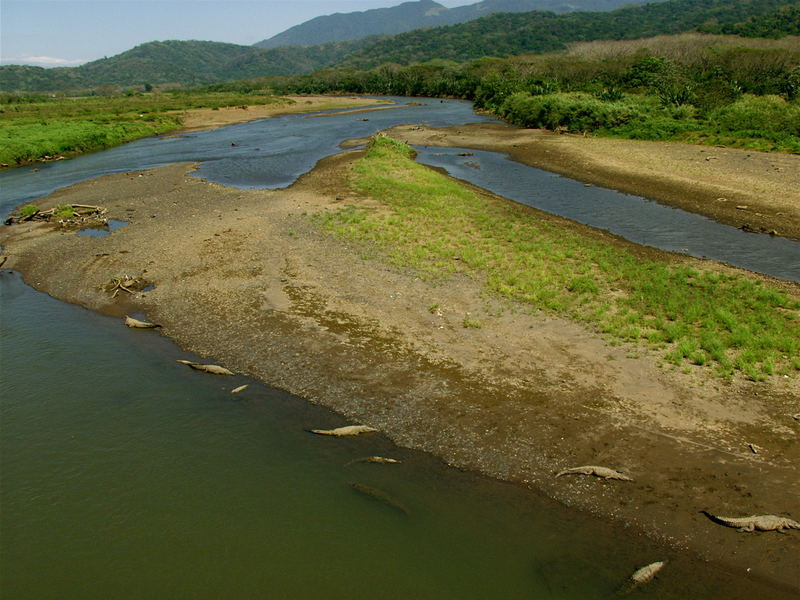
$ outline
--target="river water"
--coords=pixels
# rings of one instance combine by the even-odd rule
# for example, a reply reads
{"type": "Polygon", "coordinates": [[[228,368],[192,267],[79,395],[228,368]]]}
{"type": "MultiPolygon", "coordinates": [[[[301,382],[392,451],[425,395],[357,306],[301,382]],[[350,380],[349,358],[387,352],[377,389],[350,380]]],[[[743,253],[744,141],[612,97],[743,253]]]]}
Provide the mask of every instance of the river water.
{"type": "MultiPolygon", "coordinates": [[[[199,162],[196,175],[217,183],[240,188],[278,188],[288,186],[323,158],[339,151],[339,145],[344,139],[365,137],[398,124],[416,123],[436,127],[491,121],[490,117],[474,114],[470,102],[415,99],[414,105],[406,105],[410,98],[393,98],[400,106],[386,110],[351,113],[335,111],[327,116],[292,115],[186,134],[148,138],[102,152],[35,167],[16,169],[0,173],[0,185],[3,191],[0,214],[70,184],[108,173],[149,168],[177,162],[199,162]]],[[[800,281],[800,242],[745,232],[675,208],[663,206],[640,197],[598,187],[587,187],[576,181],[508,160],[503,154],[459,149],[418,148],[420,162],[446,168],[456,177],[467,180],[505,197],[608,230],[638,243],[720,261],[789,280],[800,281]],[[466,152],[473,154],[466,158],[458,154],[466,152]]]]}
{"type": "MultiPolygon", "coordinates": [[[[570,511],[534,493],[445,466],[427,455],[395,447],[381,435],[346,440],[310,435],[304,429],[344,425],[339,416],[283,392],[240,377],[220,378],[197,373],[174,361],[192,358],[156,332],[127,329],[121,322],[55,300],[26,286],[15,272],[0,272],[2,424],[0,439],[2,510],[0,517],[0,584],[5,599],[215,598],[547,598],[611,598],[633,570],[654,560],[670,559],[661,577],[636,595],[655,598],[792,598],[769,586],[712,567],[686,554],[669,551],[616,526],[570,511]],[[407,514],[355,491],[348,483],[360,483],[385,492],[407,509],[407,514]],[[404,461],[393,466],[350,462],[366,455],[390,456],[404,461]],[[234,397],[228,390],[245,382],[251,386],[234,397]]],[[[284,156],[299,144],[314,148],[314,139],[361,137],[393,124],[417,121],[440,125],[481,120],[463,103],[436,103],[415,116],[418,107],[317,119],[290,117],[172,138],[155,138],[68,161],[2,174],[3,210],[67,184],[104,173],[202,158],[199,176],[244,186],[286,185],[339,143],[330,141],[317,154],[284,156]],[[275,153],[278,167],[260,153],[275,153]]]]}

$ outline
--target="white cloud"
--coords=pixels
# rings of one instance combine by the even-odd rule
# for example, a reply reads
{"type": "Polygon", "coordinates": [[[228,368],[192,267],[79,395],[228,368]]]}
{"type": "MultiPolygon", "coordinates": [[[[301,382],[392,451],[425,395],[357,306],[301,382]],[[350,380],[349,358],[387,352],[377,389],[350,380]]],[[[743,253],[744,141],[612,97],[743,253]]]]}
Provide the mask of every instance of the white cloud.
{"type": "Polygon", "coordinates": [[[0,58],[0,64],[32,65],[33,66],[52,67],[75,66],[85,63],[87,59],[68,59],[45,56],[21,56],[17,57],[4,57],[0,58]]]}

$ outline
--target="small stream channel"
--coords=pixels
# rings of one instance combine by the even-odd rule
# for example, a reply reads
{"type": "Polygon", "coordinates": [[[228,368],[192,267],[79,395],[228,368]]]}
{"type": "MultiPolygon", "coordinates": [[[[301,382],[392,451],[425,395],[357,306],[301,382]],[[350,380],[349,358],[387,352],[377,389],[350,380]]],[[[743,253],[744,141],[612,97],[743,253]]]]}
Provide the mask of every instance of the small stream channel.
{"type": "Polygon", "coordinates": [[[723,225],[703,216],[654,202],[641,197],[595,186],[588,186],[578,181],[515,162],[502,153],[456,148],[416,147],[418,162],[443,168],[451,175],[509,199],[588,225],[609,231],[636,243],[661,249],[719,261],[791,281],[800,281],[800,243],[789,239],[745,232],[734,227],[723,225]]]}
{"type": "MultiPolygon", "coordinates": [[[[447,467],[427,455],[395,447],[381,435],[345,440],[309,435],[305,428],[343,426],[342,419],[329,411],[257,382],[235,397],[228,390],[248,381],[202,375],[174,362],[192,358],[156,332],[131,330],[112,319],[57,301],[26,286],[17,273],[3,270],[0,274],[0,342],[2,513],[0,517],[0,585],[4,597],[17,599],[218,598],[545,599],[612,598],[632,570],[657,559],[671,561],[658,579],[635,596],[646,598],[788,598],[794,596],[636,537],[620,527],[564,508],[532,492],[447,467]],[[347,484],[355,481],[384,491],[408,508],[408,516],[358,493],[347,484]],[[347,464],[369,454],[402,459],[399,465],[347,464]]],[[[237,187],[279,187],[288,185],[347,138],[361,137],[400,123],[418,122],[438,126],[482,121],[465,102],[423,101],[426,106],[317,118],[291,116],[165,138],[152,138],[72,160],[0,173],[3,213],[69,184],[107,173],[153,167],[178,161],[200,161],[198,176],[237,187]]],[[[584,186],[556,176],[537,174],[556,198],[584,186]]],[[[515,165],[500,157],[481,155],[481,174],[515,165]]],[[[468,180],[452,160],[453,175],[468,180]]]]}

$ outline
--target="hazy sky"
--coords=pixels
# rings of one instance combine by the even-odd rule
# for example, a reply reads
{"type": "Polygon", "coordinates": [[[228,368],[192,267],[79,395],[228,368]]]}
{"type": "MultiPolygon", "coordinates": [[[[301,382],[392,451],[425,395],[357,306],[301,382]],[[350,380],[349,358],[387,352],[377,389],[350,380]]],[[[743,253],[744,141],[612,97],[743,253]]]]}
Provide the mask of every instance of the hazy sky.
{"type": "MultiPolygon", "coordinates": [[[[43,66],[71,66],[106,56],[111,56],[148,41],[174,39],[210,40],[250,45],[319,15],[367,10],[400,4],[404,0],[0,0],[0,61],[4,64],[33,64],[43,66]]],[[[437,0],[440,4],[449,7],[471,4],[479,0],[437,0]]]]}

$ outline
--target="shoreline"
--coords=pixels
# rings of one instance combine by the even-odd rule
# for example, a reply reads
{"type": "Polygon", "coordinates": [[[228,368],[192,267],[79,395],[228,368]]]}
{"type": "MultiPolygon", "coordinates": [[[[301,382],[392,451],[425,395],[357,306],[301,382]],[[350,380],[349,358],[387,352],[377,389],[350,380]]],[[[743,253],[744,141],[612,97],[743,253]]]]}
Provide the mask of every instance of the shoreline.
{"type": "Polygon", "coordinates": [[[222,107],[217,109],[206,108],[170,111],[184,116],[184,122],[180,127],[123,141],[112,145],[77,151],[68,151],[46,158],[35,158],[11,165],[0,166],[0,173],[22,167],[59,161],[106,150],[124,144],[149,137],[168,137],[194,131],[209,130],[250,121],[320,110],[330,110],[342,108],[355,108],[354,112],[389,108],[393,105],[386,106],[387,101],[356,96],[288,96],[278,96],[287,102],[222,107]]]}
{"type": "MultiPolygon", "coordinates": [[[[800,516],[799,425],[786,416],[798,411],[798,378],[760,383],[708,381],[699,370],[689,374],[659,369],[652,354],[630,346],[611,347],[599,336],[571,322],[525,312],[482,295],[479,283],[460,276],[439,284],[393,268],[360,249],[324,235],[308,216],[363,201],[347,188],[347,174],[360,152],[330,156],[284,191],[237,190],[187,177],[193,165],[179,164],[146,171],[110,175],[62,189],[41,201],[42,207],[81,201],[106,205],[109,217],[130,223],[105,237],[80,237],[45,224],[25,223],[1,230],[6,267],[20,271],[28,284],[55,297],[115,316],[141,311],[164,325],[164,333],[186,349],[382,430],[397,444],[427,451],[451,464],[536,489],[560,502],[689,551],[744,576],[771,580],[798,594],[799,535],[742,534],[709,522],[698,510],[728,515],[777,513],[800,516]],[[624,470],[635,478],[632,483],[583,478],[553,478],[557,471],[579,464],[600,464],[624,470]],[[120,273],[136,274],[156,286],[154,290],[114,299],[100,288],[120,273]],[[473,330],[461,324],[467,314],[480,314],[485,327],[473,330]],[[763,451],[753,455],[746,443],[756,443],[763,451]]],[[[634,246],[615,236],[530,209],[543,219],[565,228],[586,232],[607,243],[634,246]]],[[[650,249],[637,249],[666,259],[695,261],[650,249]]]]}
{"type": "Polygon", "coordinates": [[[556,173],[591,184],[645,197],[663,204],[677,207],[756,234],[770,234],[800,240],[800,156],[687,144],[559,134],[543,130],[523,129],[502,123],[474,124],[438,129],[415,126],[400,126],[388,130],[387,134],[409,144],[458,147],[505,153],[517,162],[556,173]]]}
{"type": "Polygon", "coordinates": [[[217,109],[194,109],[186,111],[176,111],[186,115],[182,127],[160,135],[180,134],[188,132],[215,129],[226,126],[267,118],[318,111],[351,108],[356,112],[392,108],[393,103],[387,105],[388,101],[357,96],[326,96],[279,96],[294,102],[276,106],[274,104],[225,107],[217,109]]]}

